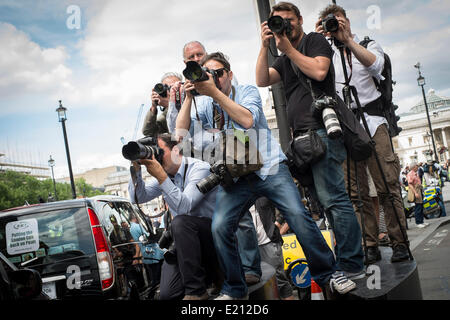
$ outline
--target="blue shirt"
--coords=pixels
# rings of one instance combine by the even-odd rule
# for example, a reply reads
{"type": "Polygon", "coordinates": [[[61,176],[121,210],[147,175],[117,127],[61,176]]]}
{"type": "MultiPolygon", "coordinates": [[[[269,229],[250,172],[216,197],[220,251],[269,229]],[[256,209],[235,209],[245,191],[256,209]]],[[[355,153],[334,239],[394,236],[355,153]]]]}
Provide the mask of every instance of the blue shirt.
{"type": "MultiPolygon", "coordinates": [[[[258,89],[250,85],[239,85],[235,87],[235,98],[232,90],[229,97],[237,103],[251,112],[253,120],[253,125],[251,129],[245,129],[238,123],[230,118],[224,110],[224,129],[234,129],[245,131],[250,137],[253,142],[256,137],[257,148],[263,158],[264,166],[256,173],[263,181],[268,175],[277,174],[278,164],[287,159],[282,151],[280,145],[272,135],[271,131],[268,126],[267,121],[262,108],[262,101],[258,89]]],[[[191,124],[190,133],[194,140],[194,145],[198,147],[200,145],[204,149],[210,147],[214,133],[207,132],[215,128],[214,121],[214,113],[213,108],[216,108],[221,115],[222,111],[221,107],[214,102],[212,98],[207,96],[199,96],[195,98],[196,109],[193,102],[191,109],[191,124]],[[200,120],[201,124],[197,121],[200,120]]]]}
{"type": "Polygon", "coordinates": [[[151,243],[144,246],[139,240],[139,237],[142,235],[148,236],[149,234],[143,230],[143,228],[138,223],[132,222],[130,224],[130,232],[134,240],[139,243],[140,250],[141,248],[141,253],[144,259],[144,263],[151,264],[158,263],[158,260],[163,260],[163,252],[157,243],[151,243]]]}
{"type": "MultiPolygon", "coordinates": [[[[182,161],[178,171],[173,178],[168,178],[160,185],[157,180],[153,177],[146,185],[143,181],[141,171],[137,172],[137,189],[136,191],[138,202],[143,203],[150,201],[158,196],[162,195],[166,201],[173,217],[179,214],[211,218],[214,212],[217,187],[212,190],[205,195],[198,190],[196,184],[204,178],[210,175],[210,165],[203,161],[197,159],[186,157],[182,157],[182,161]],[[185,165],[187,161],[187,171],[185,175],[185,165]]],[[[135,192],[133,183],[130,179],[129,187],[129,191],[131,202],[134,203],[134,194],[135,192]]]]}

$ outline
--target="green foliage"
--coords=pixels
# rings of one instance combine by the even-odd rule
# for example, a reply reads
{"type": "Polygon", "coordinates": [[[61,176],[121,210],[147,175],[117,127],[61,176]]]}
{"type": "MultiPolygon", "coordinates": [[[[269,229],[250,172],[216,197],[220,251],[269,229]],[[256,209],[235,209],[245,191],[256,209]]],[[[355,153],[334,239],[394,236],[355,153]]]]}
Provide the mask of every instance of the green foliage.
{"type": "MultiPolygon", "coordinates": [[[[26,174],[8,170],[0,173],[0,210],[2,210],[13,207],[22,206],[26,203],[33,204],[39,203],[40,198],[47,203],[50,193],[54,200],[56,200],[54,193],[53,179],[39,180],[26,174]]],[[[92,185],[87,184],[83,178],[75,180],[75,185],[77,197],[91,197],[97,195],[106,194],[96,189],[94,189],[92,185]]],[[[72,199],[71,183],[56,183],[57,200],[65,200],[72,199]]]]}

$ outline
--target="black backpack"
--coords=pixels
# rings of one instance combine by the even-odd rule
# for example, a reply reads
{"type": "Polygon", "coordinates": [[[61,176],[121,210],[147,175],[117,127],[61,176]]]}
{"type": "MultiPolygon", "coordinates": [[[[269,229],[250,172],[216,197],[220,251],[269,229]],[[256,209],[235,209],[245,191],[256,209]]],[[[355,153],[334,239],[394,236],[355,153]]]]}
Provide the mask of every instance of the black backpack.
{"type": "MultiPolygon", "coordinates": [[[[384,80],[379,81],[373,77],[373,80],[377,89],[381,94],[382,109],[383,115],[387,120],[389,124],[389,133],[391,137],[397,136],[403,129],[396,124],[401,117],[397,116],[396,117],[395,110],[399,109],[397,105],[393,104],[392,99],[393,85],[397,84],[392,79],[392,67],[390,57],[384,52],[384,67],[382,73],[384,80]]],[[[375,41],[366,36],[359,44],[367,49],[368,43],[375,41]]]]}

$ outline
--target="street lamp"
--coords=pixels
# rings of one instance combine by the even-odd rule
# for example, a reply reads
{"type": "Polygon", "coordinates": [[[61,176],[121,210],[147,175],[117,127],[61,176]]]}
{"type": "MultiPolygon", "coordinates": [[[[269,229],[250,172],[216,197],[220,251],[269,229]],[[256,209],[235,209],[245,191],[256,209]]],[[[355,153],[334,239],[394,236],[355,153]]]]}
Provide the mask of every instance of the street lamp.
{"type": "Polygon", "coordinates": [[[61,100],[59,100],[59,108],[55,109],[58,114],[58,118],[62,125],[63,132],[65,145],[66,153],[68,163],[70,179],[73,199],[77,198],[76,197],[75,185],[73,176],[69,150],[66,131],[65,122],[67,119],[66,115],[66,111],[67,109],[62,106],[61,100]]]}
{"type": "Polygon", "coordinates": [[[428,106],[427,104],[425,92],[424,87],[425,83],[425,79],[422,75],[420,69],[420,62],[413,66],[418,69],[419,75],[417,79],[418,85],[422,88],[422,92],[427,116],[430,133],[432,139],[433,149],[434,149],[435,161],[438,162],[437,154],[436,149],[433,132],[432,129],[428,106]]]}
{"type": "Polygon", "coordinates": [[[55,199],[58,200],[56,188],[56,184],[55,183],[53,167],[55,166],[55,160],[51,158],[53,157],[50,154],[50,159],[48,160],[48,164],[51,168],[52,173],[52,177],[54,189],[55,199]]]}

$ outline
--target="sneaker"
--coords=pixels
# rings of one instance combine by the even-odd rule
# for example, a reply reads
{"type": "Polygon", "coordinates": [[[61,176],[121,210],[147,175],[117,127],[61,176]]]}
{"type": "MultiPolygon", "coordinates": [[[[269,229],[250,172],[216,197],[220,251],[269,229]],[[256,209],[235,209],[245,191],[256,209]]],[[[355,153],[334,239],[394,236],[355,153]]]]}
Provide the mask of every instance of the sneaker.
{"type": "Polygon", "coordinates": [[[209,298],[208,292],[206,292],[200,295],[185,295],[183,299],[184,300],[208,300],[209,298]]]}
{"type": "Polygon", "coordinates": [[[424,228],[428,226],[428,224],[424,223],[420,224],[418,224],[417,227],[420,228],[424,228]]]}
{"type": "Polygon", "coordinates": [[[345,276],[343,272],[339,271],[337,271],[331,276],[330,281],[330,286],[332,293],[335,289],[339,294],[344,294],[356,288],[356,284],[345,276]]]}
{"type": "Polygon", "coordinates": [[[250,286],[256,284],[260,282],[260,277],[256,276],[258,275],[250,274],[245,274],[245,280],[247,285],[250,286]]]}
{"type": "Polygon", "coordinates": [[[407,248],[404,244],[399,244],[393,248],[393,253],[391,258],[391,262],[393,263],[398,262],[405,261],[409,259],[409,256],[407,248]]]}
{"type": "Polygon", "coordinates": [[[226,294],[221,294],[216,298],[213,300],[249,300],[249,298],[248,294],[243,297],[239,298],[235,298],[230,296],[226,294]]]}
{"type": "Polygon", "coordinates": [[[364,269],[358,272],[351,272],[343,271],[344,276],[348,279],[351,280],[356,280],[364,278],[366,276],[366,272],[365,267],[364,269]]]}

